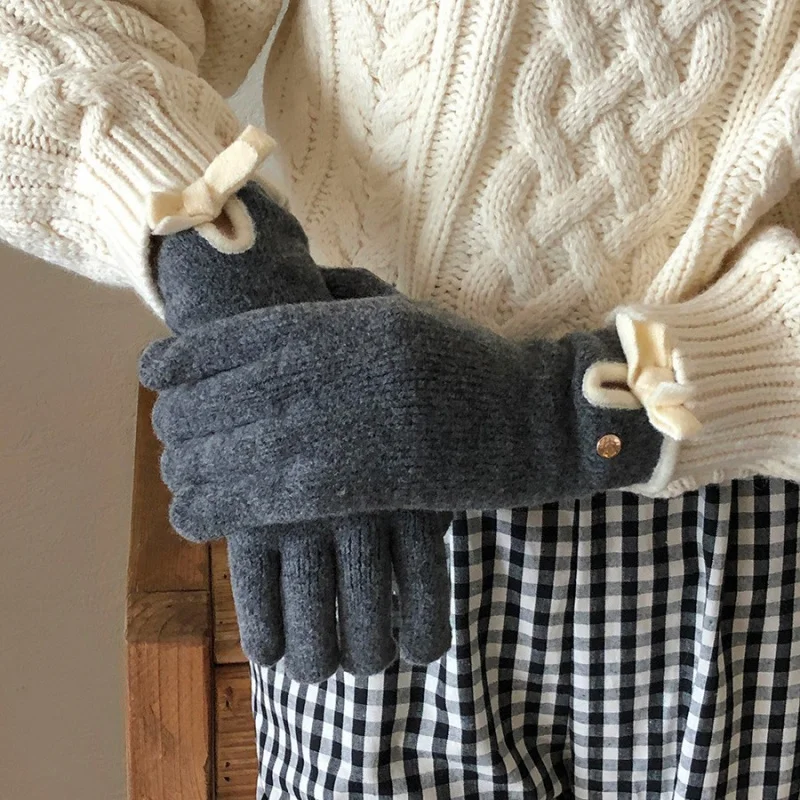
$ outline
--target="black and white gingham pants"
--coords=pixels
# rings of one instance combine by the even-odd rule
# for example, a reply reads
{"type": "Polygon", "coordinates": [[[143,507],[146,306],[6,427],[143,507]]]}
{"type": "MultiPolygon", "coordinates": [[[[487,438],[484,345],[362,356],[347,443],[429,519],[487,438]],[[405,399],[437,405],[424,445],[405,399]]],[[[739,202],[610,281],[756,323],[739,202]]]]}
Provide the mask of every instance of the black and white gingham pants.
{"type": "Polygon", "coordinates": [[[458,515],[448,535],[454,586],[451,607],[454,636],[450,652],[426,668],[395,665],[382,674],[361,680],[340,672],[319,686],[300,686],[276,667],[252,670],[260,771],[258,798],[608,798],[800,798],[800,567],[797,484],[759,479],[712,487],[668,501],[653,501],[619,492],[541,508],[458,515]]]}

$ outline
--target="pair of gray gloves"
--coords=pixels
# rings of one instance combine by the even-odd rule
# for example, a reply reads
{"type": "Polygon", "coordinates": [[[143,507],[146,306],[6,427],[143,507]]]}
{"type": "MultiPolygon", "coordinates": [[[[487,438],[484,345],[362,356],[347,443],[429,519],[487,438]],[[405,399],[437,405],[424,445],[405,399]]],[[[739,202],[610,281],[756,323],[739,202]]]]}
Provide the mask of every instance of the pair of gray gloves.
{"type": "Polygon", "coordinates": [[[141,383],[159,392],[152,423],[164,446],[161,472],[173,495],[170,518],[178,533],[193,541],[227,539],[233,590],[244,652],[255,662],[269,666],[285,655],[286,672],[298,680],[317,683],[340,668],[363,675],[379,672],[398,657],[392,617],[393,575],[399,598],[399,650],[405,662],[425,665],[450,648],[449,581],[443,537],[454,510],[527,506],[647,481],[658,460],[663,437],[651,426],[644,411],[597,408],[585,401],[581,389],[584,372],[596,361],[625,362],[615,330],[573,334],[561,340],[514,343],[425,303],[413,302],[363,269],[322,269],[312,260],[301,225],[252,181],[237,193],[255,224],[255,242],[244,252],[224,254],[193,228],[160,238],[154,267],[172,337],[152,343],[140,359],[141,383]],[[597,441],[613,433],[624,445],[615,459],[598,456],[597,441]]]}

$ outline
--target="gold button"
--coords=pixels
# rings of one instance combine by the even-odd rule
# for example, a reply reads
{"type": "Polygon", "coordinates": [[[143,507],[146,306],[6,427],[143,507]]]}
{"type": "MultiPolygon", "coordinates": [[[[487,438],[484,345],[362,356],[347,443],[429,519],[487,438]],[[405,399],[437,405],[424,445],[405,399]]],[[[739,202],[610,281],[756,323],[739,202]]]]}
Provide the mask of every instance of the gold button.
{"type": "Polygon", "coordinates": [[[602,458],[609,459],[616,457],[620,452],[622,448],[622,441],[617,435],[611,434],[606,434],[599,439],[596,448],[597,452],[602,458]]]}

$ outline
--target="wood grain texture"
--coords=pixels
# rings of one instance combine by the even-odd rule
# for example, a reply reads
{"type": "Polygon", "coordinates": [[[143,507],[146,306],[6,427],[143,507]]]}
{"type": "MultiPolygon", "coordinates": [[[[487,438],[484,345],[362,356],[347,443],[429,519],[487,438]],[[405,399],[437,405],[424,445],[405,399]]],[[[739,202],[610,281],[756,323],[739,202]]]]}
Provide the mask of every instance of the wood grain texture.
{"type": "Polygon", "coordinates": [[[165,644],[210,645],[210,601],[209,592],[170,592],[130,594],[128,598],[126,628],[126,640],[128,644],[143,643],[165,644]]]}
{"type": "Polygon", "coordinates": [[[127,653],[127,776],[129,800],[213,800],[213,685],[211,632],[210,565],[207,545],[193,545],[176,536],[168,522],[169,492],[161,481],[159,466],[160,446],[153,433],[150,420],[154,394],[140,388],[138,406],[129,562],[126,631],[127,653]]]}
{"type": "Polygon", "coordinates": [[[216,724],[216,800],[254,800],[258,775],[254,724],[251,708],[251,693],[249,669],[246,664],[218,666],[215,670],[216,696],[215,712],[216,724]]]}
{"type": "Polygon", "coordinates": [[[210,599],[207,592],[146,593],[129,596],[127,634],[127,767],[129,800],[213,800],[212,752],[213,742],[212,704],[213,688],[210,631],[210,599]]]}
{"type": "Polygon", "coordinates": [[[250,704],[250,682],[247,662],[240,647],[224,542],[194,546],[175,535],[168,522],[169,492],[160,479],[160,446],[153,433],[150,420],[154,396],[143,388],[139,394],[128,585],[127,640],[127,743],[129,800],[251,800],[255,795],[257,768],[254,727],[250,704]]]}
{"type": "Polygon", "coordinates": [[[132,507],[131,535],[128,574],[128,593],[194,590],[207,590],[209,586],[209,565],[208,546],[192,544],[181,538],[172,530],[168,520],[170,493],[161,480],[159,464],[161,447],[151,427],[151,413],[155,397],[154,393],[140,387],[138,400],[132,507]]]}
{"type": "Polygon", "coordinates": [[[211,563],[214,633],[214,659],[216,664],[231,664],[246,663],[247,659],[241,649],[239,631],[232,594],[226,546],[224,542],[214,542],[211,546],[211,563]]]}

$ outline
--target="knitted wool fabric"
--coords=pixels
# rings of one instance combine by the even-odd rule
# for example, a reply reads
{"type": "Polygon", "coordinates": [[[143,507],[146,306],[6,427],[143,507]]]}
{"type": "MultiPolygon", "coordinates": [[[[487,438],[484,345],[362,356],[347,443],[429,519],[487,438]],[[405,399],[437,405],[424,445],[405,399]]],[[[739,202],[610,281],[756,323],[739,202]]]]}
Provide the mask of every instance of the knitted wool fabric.
{"type": "Polygon", "coordinates": [[[682,305],[634,306],[617,310],[639,320],[666,324],[674,348],[673,355],[678,382],[692,389],[685,406],[702,423],[699,433],[680,443],[665,439],[661,462],[647,486],[632,487],[639,493],[655,496],[674,496],[710,484],[759,474],[796,480],[800,474],[800,354],[800,240],[784,228],[768,228],[757,232],[732,262],[731,268],[710,290],[682,305]]]}
{"type": "MultiPolygon", "coordinates": [[[[292,208],[308,232],[318,261],[367,267],[415,298],[426,297],[512,337],[596,327],[621,303],[674,301],[694,294],[712,280],[723,255],[787,191],[800,163],[800,0],[634,0],[624,3],[605,0],[332,0],[326,3],[292,0],[278,30],[265,75],[266,112],[285,172],[292,208]]],[[[192,182],[241,128],[220,95],[237,87],[281,13],[278,0],[253,4],[235,0],[107,3],[95,0],[0,0],[0,235],[16,246],[97,279],[132,286],[158,311],[159,301],[147,268],[146,198],[151,190],[179,189],[192,182]]]]}
{"type": "Polygon", "coordinates": [[[201,6],[191,0],[110,3],[97,0],[1,0],[0,15],[0,237],[34,255],[102,282],[133,287],[160,316],[162,305],[147,265],[150,234],[144,210],[149,191],[192,183],[219,152],[235,138],[241,126],[220,93],[231,93],[242,81],[261,48],[279,10],[279,3],[250,4],[236,0],[204,0],[201,6]]]}

